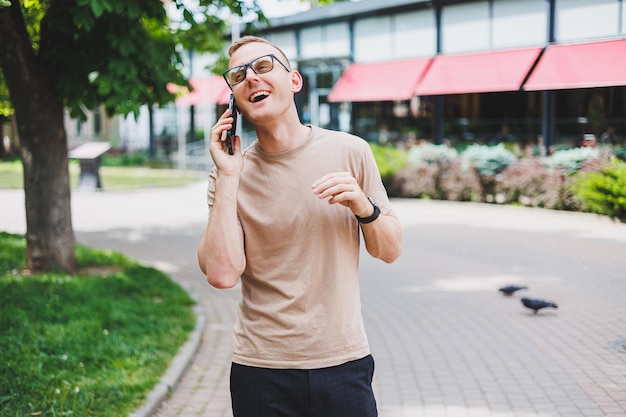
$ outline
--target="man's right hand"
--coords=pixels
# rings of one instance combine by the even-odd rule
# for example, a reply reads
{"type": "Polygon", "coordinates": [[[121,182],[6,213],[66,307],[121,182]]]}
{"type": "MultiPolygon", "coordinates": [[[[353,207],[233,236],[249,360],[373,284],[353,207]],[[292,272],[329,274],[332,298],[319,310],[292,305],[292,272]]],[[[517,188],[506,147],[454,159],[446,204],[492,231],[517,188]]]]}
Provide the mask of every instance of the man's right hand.
{"type": "Polygon", "coordinates": [[[210,139],[209,150],[217,168],[220,174],[231,175],[240,173],[243,166],[243,159],[241,149],[241,138],[238,136],[232,136],[232,142],[234,155],[229,154],[225,143],[226,139],[227,131],[232,128],[233,119],[230,115],[230,111],[227,109],[212,128],[210,139]]]}

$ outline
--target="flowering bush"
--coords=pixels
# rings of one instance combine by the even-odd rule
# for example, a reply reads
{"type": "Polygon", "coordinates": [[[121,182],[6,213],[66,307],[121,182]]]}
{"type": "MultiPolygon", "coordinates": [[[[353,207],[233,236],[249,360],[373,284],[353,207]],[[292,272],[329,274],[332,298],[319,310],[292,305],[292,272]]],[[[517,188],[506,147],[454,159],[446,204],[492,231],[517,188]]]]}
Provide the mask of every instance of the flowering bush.
{"type": "Polygon", "coordinates": [[[394,188],[402,197],[414,197],[440,199],[447,199],[441,188],[441,180],[452,162],[458,159],[458,154],[455,150],[444,145],[436,145],[428,143],[424,143],[409,149],[407,156],[408,166],[399,172],[394,183],[394,188]]]}
{"type": "Polygon", "coordinates": [[[495,187],[495,192],[498,197],[498,202],[506,204],[519,204],[524,206],[566,210],[580,210],[582,202],[574,195],[571,185],[574,181],[573,177],[566,175],[563,171],[547,169],[539,159],[531,158],[525,158],[507,168],[499,175],[495,187]]]}
{"type": "Polygon", "coordinates": [[[454,201],[468,201],[479,202],[481,199],[481,193],[482,189],[480,179],[475,170],[464,167],[459,157],[456,160],[452,161],[442,174],[439,185],[442,194],[447,200],[454,201]]]}
{"type": "Polygon", "coordinates": [[[458,153],[456,150],[445,145],[438,145],[427,143],[410,148],[408,155],[408,160],[410,165],[417,166],[424,164],[437,164],[442,166],[446,166],[458,158],[458,153]]]}
{"type": "Polygon", "coordinates": [[[557,151],[552,156],[544,158],[523,158],[519,159],[501,145],[495,146],[472,145],[460,154],[454,150],[442,145],[423,144],[412,148],[406,154],[407,166],[396,171],[387,184],[390,196],[399,197],[441,199],[455,201],[483,201],[564,210],[580,211],[585,210],[607,215],[626,222],[626,167],[615,157],[611,166],[607,159],[610,153],[598,148],[581,148],[557,151]],[[614,167],[616,163],[621,165],[619,169],[614,167]]]}
{"type": "Polygon", "coordinates": [[[477,173],[480,186],[480,200],[484,202],[492,202],[496,201],[495,185],[496,183],[496,175],[515,162],[517,159],[513,153],[508,150],[501,144],[493,146],[480,145],[476,144],[470,146],[461,154],[462,166],[465,170],[472,168],[477,173]]]}
{"type": "Polygon", "coordinates": [[[498,180],[495,186],[495,192],[502,197],[498,201],[507,204],[518,203],[523,205],[534,206],[539,205],[536,197],[544,193],[546,180],[549,175],[548,171],[538,159],[532,158],[521,159],[518,163],[509,166],[498,176],[498,180]]]}
{"type": "Polygon", "coordinates": [[[439,199],[441,197],[437,191],[436,181],[439,176],[440,169],[434,165],[425,165],[413,166],[411,165],[399,171],[394,182],[394,188],[400,196],[411,198],[430,198],[439,199]]]}
{"type": "Polygon", "coordinates": [[[467,148],[461,155],[462,160],[476,169],[481,176],[492,176],[497,174],[516,161],[517,159],[513,153],[508,150],[501,144],[495,146],[479,145],[475,144],[467,148]]]}
{"type": "Polygon", "coordinates": [[[544,164],[547,168],[559,170],[560,169],[565,171],[569,175],[573,174],[579,171],[587,161],[600,158],[600,151],[598,148],[590,147],[580,147],[571,149],[554,152],[552,155],[544,159],[544,164]]]}
{"type": "Polygon", "coordinates": [[[429,164],[423,163],[417,166],[410,165],[398,172],[394,179],[392,188],[387,190],[392,196],[412,198],[426,198],[457,201],[480,201],[481,185],[475,170],[462,167],[461,160],[458,158],[450,161],[444,168],[439,164],[429,164]]]}

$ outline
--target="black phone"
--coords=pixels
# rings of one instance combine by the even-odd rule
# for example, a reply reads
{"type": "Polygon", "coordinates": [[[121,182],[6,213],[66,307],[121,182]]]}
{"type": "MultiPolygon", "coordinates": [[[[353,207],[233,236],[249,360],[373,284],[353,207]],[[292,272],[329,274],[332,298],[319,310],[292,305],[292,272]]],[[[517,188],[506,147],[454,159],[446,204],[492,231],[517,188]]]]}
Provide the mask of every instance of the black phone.
{"type": "Polygon", "coordinates": [[[235,99],[233,93],[230,96],[229,106],[230,114],[233,119],[232,128],[227,131],[226,142],[227,149],[229,154],[232,155],[234,154],[232,139],[236,134],[237,118],[238,117],[236,104],[235,99]]]}

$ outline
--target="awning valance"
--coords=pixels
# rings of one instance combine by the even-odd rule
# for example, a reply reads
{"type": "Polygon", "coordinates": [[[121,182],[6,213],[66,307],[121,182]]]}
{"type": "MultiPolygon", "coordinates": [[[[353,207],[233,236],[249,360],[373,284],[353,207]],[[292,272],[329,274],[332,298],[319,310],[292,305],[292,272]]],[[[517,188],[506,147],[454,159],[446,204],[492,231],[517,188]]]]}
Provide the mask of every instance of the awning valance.
{"type": "Polygon", "coordinates": [[[541,52],[541,48],[528,48],[515,50],[493,51],[483,53],[456,55],[441,55],[437,56],[417,88],[415,92],[419,95],[437,95],[513,91],[519,90],[522,84],[541,52]]]}
{"type": "Polygon", "coordinates": [[[353,102],[407,100],[412,96],[421,78],[431,62],[430,58],[391,61],[376,63],[355,63],[350,65],[335,85],[328,96],[328,102],[353,102]]]}
{"type": "MultiPolygon", "coordinates": [[[[187,92],[186,89],[176,100],[176,104],[196,105],[205,103],[228,104],[230,94],[230,90],[227,85],[224,79],[220,76],[215,75],[210,77],[202,78],[193,78],[189,81],[194,90],[187,92]]],[[[168,89],[173,92],[176,92],[176,86],[168,85],[168,89]]]]}
{"type": "Polygon", "coordinates": [[[626,85],[626,39],[578,44],[549,45],[530,76],[524,86],[524,90],[549,90],[583,88],[618,86],[626,85]]]}

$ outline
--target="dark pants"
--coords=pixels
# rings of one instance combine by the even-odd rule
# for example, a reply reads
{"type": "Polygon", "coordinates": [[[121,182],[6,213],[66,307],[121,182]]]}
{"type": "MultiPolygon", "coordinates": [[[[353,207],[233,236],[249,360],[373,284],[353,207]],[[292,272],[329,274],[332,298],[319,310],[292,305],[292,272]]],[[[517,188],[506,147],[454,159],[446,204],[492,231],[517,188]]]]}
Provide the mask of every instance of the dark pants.
{"type": "Polygon", "coordinates": [[[230,377],[232,404],[234,417],[376,417],[378,414],[371,384],[374,370],[374,360],[370,354],[364,358],[333,367],[309,370],[287,369],[271,369],[232,364],[230,377]]]}

